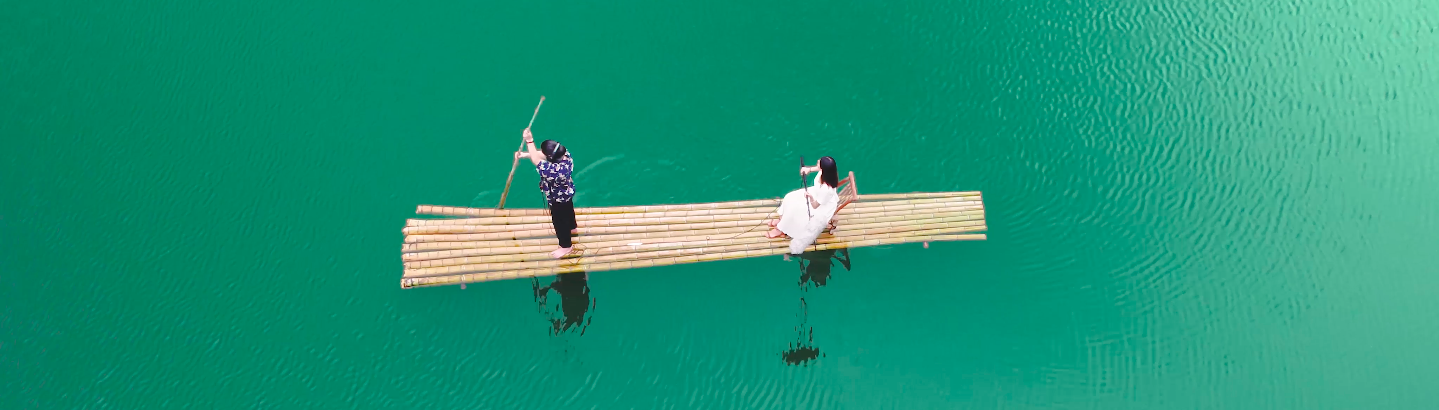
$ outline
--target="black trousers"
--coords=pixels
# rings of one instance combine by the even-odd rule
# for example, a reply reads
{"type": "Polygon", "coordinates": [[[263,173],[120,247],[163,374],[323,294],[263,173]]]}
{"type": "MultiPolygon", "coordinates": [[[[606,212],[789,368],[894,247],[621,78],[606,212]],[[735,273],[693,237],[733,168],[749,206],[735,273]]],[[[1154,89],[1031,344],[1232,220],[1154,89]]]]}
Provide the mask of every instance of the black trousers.
{"type": "Polygon", "coordinates": [[[571,230],[577,228],[574,206],[572,201],[565,202],[555,202],[549,203],[552,221],[560,247],[569,249],[572,245],[571,230]]]}

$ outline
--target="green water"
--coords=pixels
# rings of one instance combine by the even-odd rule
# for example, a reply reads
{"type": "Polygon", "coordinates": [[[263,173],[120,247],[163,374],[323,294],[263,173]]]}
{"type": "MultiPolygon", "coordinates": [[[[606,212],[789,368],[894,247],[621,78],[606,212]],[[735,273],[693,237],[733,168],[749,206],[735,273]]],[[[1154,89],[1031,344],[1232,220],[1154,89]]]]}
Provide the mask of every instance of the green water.
{"type": "MultiPolygon", "coordinates": [[[[0,2],[0,299],[0,409],[141,408],[540,408],[1417,409],[1439,403],[1439,301],[1439,233],[1439,7],[1422,0],[1275,2],[588,2],[59,2],[0,2]],[[400,229],[418,204],[494,206],[520,134],[540,94],[548,98],[534,126],[536,136],[564,141],[576,157],[579,207],[702,202],[775,197],[794,187],[797,157],[836,156],[841,172],[855,171],[862,193],[983,190],[990,240],[856,249],[828,275],[776,257],[590,274],[588,295],[566,284],[539,301],[529,280],[401,291],[400,229]],[[567,312],[582,323],[555,334],[567,312]]],[[[535,173],[520,169],[510,206],[539,207],[535,173]]]]}

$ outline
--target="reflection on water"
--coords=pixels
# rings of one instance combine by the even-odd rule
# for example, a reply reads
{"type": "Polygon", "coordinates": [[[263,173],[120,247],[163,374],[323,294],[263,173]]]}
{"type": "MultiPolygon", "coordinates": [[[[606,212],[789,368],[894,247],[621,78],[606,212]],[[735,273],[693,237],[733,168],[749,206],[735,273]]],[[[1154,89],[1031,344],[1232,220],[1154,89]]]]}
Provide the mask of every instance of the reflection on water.
{"type": "Polygon", "coordinates": [[[801,312],[801,324],[795,328],[798,333],[798,340],[790,344],[788,349],[782,353],[782,357],[785,362],[790,365],[807,365],[809,361],[818,358],[821,354],[818,348],[813,346],[813,328],[809,326],[806,330],[807,314],[807,303],[802,296],[800,300],[801,312]]]}
{"type": "Polygon", "coordinates": [[[532,278],[532,286],[539,311],[550,316],[547,320],[551,323],[553,336],[567,331],[577,330],[582,336],[592,320],[592,316],[585,317],[594,307],[594,300],[589,297],[588,277],[586,272],[560,274],[547,286],[541,287],[538,278],[532,278]],[[560,295],[560,305],[555,309],[547,311],[548,305],[548,297],[551,289],[560,295]]]}
{"type": "MultiPolygon", "coordinates": [[[[808,252],[798,256],[797,263],[801,273],[798,284],[801,292],[807,292],[812,287],[822,287],[826,285],[831,275],[834,261],[839,261],[846,271],[850,270],[851,264],[850,255],[846,249],[808,252]]],[[[787,350],[781,353],[783,360],[790,365],[807,365],[809,361],[816,359],[823,355],[813,343],[813,327],[807,327],[808,307],[803,295],[800,299],[800,324],[794,328],[798,334],[796,342],[790,344],[787,350]]]]}
{"type": "Polygon", "coordinates": [[[808,252],[798,256],[801,273],[799,284],[802,290],[807,289],[807,284],[812,284],[816,287],[821,287],[826,285],[832,271],[834,261],[839,261],[847,272],[851,267],[850,257],[847,249],[808,252]]]}

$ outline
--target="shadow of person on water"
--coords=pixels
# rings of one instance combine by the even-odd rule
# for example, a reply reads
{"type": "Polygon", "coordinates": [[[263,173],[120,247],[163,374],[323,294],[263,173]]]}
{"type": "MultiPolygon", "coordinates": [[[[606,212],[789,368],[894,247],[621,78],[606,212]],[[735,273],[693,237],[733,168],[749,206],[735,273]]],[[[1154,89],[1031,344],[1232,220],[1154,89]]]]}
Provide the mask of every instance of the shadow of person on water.
{"type": "Polygon", "coordinates": [[[795,328],[798,333],[797,342],[789,343],[789,348],[781,353],[782,358],[788,365],[802,365],[807,366],[809,361],[814,360],[822,355],[818,348],[813,346],[813,327],[807,328],[808,332],[808,340],[806,340],[807,303],[802,296],[800,300],[802,322],[795,328]]]}
{"type": "MultiPolygon", "coordinates": [[[[807,292],[813,284],[815,288],[825,286],[832,274],[834,261],[839,261],[847,272],[851,269],[851,259],[847,249],[830,250],[807,252],[798,256],[798,264],[800,271],[800,275],[798,283],[801,292],[807,292]]],[[[781,353],[782,358],[788,365],[802,365],[807,366],[810,361],[818,358],[823,355],[818,348],[813,345],[814,331],[813,327],[807,327],[808,305],[803,295],[800,299],[800,311],[801,322],[795,329],[798,334],[796,342],[791,343],[788,349],[781,353]]]]}
{"type": "Polygon", "coordinates": [[[592,315],[586,316],[593,310],[595,301],[589,296],[590,289],[587,282],[588,278],[586,272],[560,274],[548,285],[541,288],[538,278],[532,278],[532,285],[539,310],[543,313],[548,313],[551,317],[547,319],[551,324],[551,334],[556,335],[574,329],[582,336],[592,320],[592,315]],[[549,290],[553,290],[560,295],[559,308],[555,311],[546,312],[549,290]],[[557,312],[560,317],[554,317],[557,312]]]}
{"type": "Polygon", "coordinates": [[[803,290],[808,282],[817,287],[824,287],[832,273],[833,261],[839,261],[847,272],[851,269],[850,256],[847,249],[838,249],[836,250],[828,250],[808,252],[800,255],[798,261],[801,272],[799,284],[803,290]]]}

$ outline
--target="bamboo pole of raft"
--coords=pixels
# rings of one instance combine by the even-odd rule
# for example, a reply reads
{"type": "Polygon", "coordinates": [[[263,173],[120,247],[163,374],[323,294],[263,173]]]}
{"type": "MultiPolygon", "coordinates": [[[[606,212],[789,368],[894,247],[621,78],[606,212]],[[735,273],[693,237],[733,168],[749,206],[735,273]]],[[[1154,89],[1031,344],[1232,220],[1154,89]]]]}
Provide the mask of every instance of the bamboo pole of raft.
{"type": "MultiPolygon", "coordinates": [[[[603,214],[714,209],[777,205],[781,202],[781,198],[769,198],[766,199],[686,204],[576,208],[576,214],[603,214]]],[[[419,205],[415,214],[424,215],[471,217],[496,216],[547,216],[549,211],[542,209],[501,209],[419,205]]],[[[861,194],[856,197],[856,203],[886,200],[940,198],[970,196],[981,196],[981,191],[960,191],[954,192],[912,193],[906,194],[861,194]]]]}
{"type": "MultiPolygon", "coordinates": [[[[552,238],[534,240],[491,242],[482,242],[478,246],[444,250],[407,253],[402,255],[402,260],[408,262],[477,256],[530,253],[530,252],[546,254],[557,245],[557,241],[552,238]]],[[[766,230],[754,230],[718,234],[700,233],[649,238],[615,238],[611,239],[581,238],[574,243],[583,248],[594,248],[623,245],[637,244],[724,240],[742,237],[752,237],[763,236],[766,230]]],[[[985,225],[982,216],[975,215],[859,224],[847,224],[842,230],[828,233],[834,235],[856,232],[867,232],[877,229],[909,227],[923,227],[934,228],[941,227],[985,225]]]]}
{"type": "MultiPolygon", "coordinates": [[[[712,245],[696,248],[647,251],[596,256],[583,256],[578,258],[552,259],[529,262],[506,262],[469,264],[405,270],[404,277],[417,277],[461,274],[482,272],[538,269],[586,265],[611,262],[640,260],[693,255],[700,257],[745,251],[779,249],[787,250],[790,240],[770,239],[765,241],[735,244],[727,246],[716,246],[712,245]]],[[[974,231],[981,229],[980,227],[956,227],[950,228],[917,230],[911,231],[869,234],[841,235],[817,238],[815,244],[841,243],[858,240],[924,237],[974,231]]]]}
{"type": "MultiPolygon", "coordinates": [[[[530,253],[547,253],[557,245],[557,240],[553,238],[514,241],[458,242],[424,243],[407,245],[401,260],[408,262],[477,256],[530,253]],[[430,245],[432,244],[456,244],[453,249],[426,250],[416,249],[411,251],[410,245],[430,245]]],[[[574,242],[580,246],[591,248],[624,245],[638,242],[643,243],[714,240],[732,238],[738,234],[742,237],[749,236],[761,236],[767,230],[751,229],[747,231],[731,227],[728,232],[680,231],[585,237],[579,238],[574,242]]],[[[914,224],[965,226],[984,225],[983,215],[962,215],[956,216],[864,223],[848,223],[839,228],[840,232],[881,228],[888,228],[914,224]]]]}
{"type": "MultiPolygon", "coordinates": [[[[423,249],[403,256],[404,260],[418,260],[451,258],[455,256],[500,255],[504,253],[521,253],[527,250],[543,249],[544,246],[557,247],[554,237],[544,237],[544,239],[504,240],[487,242],[416,243],[416,245],[441,245],[444,249],[423,249]]],[[[767,232],[769,226],[754,226],[747,229],[733,229],[725,233],[705,232],[685,232],[680,234],[660,233],[637,234],[623,234],[623,236],[610,236],[578,237],[574,243],[582,247],[592,247],[660,242],[691,242],[691,240],[722,240],[740,236],[754,236],[767,232]]],[[[887,217],[866,223],[851,224],[847,223],[831,234],[843,234],[857,230],[880,229],[884,227],[920,226],[927,224],[956,223],[966,222],[976,224],[984,224],[983,214],[975,213],[928,219],[912,219],[912,217],[887,217]]]]}
{"type": "MultiPolygon", "coordinates": [[[[621,226],[579,226],[576,231],[580,235],[591,235],[703,229],[751,227],[763,221],[751,219],[709,222],[687,223],[679,222],[668,225],[627,225],[623,223],[616,223],[621,226]]],[[[531,229],[506,231],[451,234],[416,234],[405,236],[405,243],[478,241],[493,240],[514,240],[554,235],[554,230],[550,225],[531,229]]],[[[887,217],[911,217],[915,215],[912,211],[888,211],[849,217],[859,217],[882,218],[887,217]]],[[[983,211],[981,206],[972,206],[966,208],[950,209],[938,214],[951,214],[957,212],[983,211]]],[[[848,218],[842,217],[838,221],[844,222],[848,218]]]]}
{"type": "MultiPolygon", "coordinates": [[[[718,227],[738,227],[764,223],[764,216],[742,217],[726,217],[692,217],[688,219],[665,220],[668,224],[660,222],[653,224],[636,224],[631,220],[614,220],[614,222],[594,222],[578,224],[577,231],[581,234],[597,234],[659,232],[666,230],[718,229],[718,227]]],[[[521,237],[546,236],[555,232],[553,224],[516,224],[512,226],[489,224],[472,224],[472,226],[428,226],[424,229],[433,229],[443,227],[453,233],[409,233],[403,241],[407,243],[428,242],[463,242],[463,240],[484,240],[517,239],[521,237]]],[[[983,210],[983,206],[954,207],[938,211],[916,211],[912,210],[876,211],[872,213],[852,214],[842,214],[836,219],[840,222],[858,217],[914,216],[914,214],[948,214],[966,211],[983,210]]]]}
{"type": "MultiPolygon", "coordinates": [[[[756,226],[687,231],[667,231],[604,235],[584,235],[575,239],[575,243],[585,246],[614,241],[625,241],[625,243],[657,239],[678,240],[682,238],[699,240],[710,239],[721,239],[745,232],[764,232],[769,229],[765,224],[756,226]]],[[[451,252],[476,249],[491,249],[498,253],[505,253],[507,248],[531,246],[557,246],[557,240],[551,235],[544,238],[470,241],[432,242],[411,243],[403,245],[403,251],[409,254],[424,252],[451,252]]],[[[888,223],[902,223],[915,217],[913,216],[896,216],[892,217],[846,220],[838,229],[842,232],[857,227],[873,227],[888,223]]],[[[960,213],[931,215],[937,218],[936,223],[954,222],[967,220],[983,222],[984,213],[980,210],[960,213]]]]}
{"type": "MultiPolygon", "coordinates": [[[[612,218],[620,215],[646,217],[693,216],[744,213],[751,213],[763,210],[773,211],[777,204],[767,204],[762,206],[696,210],[679,210],[634,212],[577,214],[577,220],[590,220],[612,218]]],[[[407,219],[407,227],[420,226],[491,224],[515,223],[516,218],[541,218],[548,220],[547,210],[539,209],[511,209],[501,211],[533,213],[533,215],[488,216],[434,219],[407,219]]],[[[901,207],[926,204],[974,201],[981,201],[981,197],[977,195],[970,196],[914,199],[910,200],[897,200],[853,202],[844,209],[860,209],[874,207],[901,207]]]]}
{"type": "MultiPolygon", "coordinates": [[[[557,240],[553,238],[553,228],[537,230],[470,234],[432,235],[414,235],[405,237],[406,245],[403,250],[407,252],[429,251],[494,246],[519,242],[556,244],[557,240]]],[[[580,236],[575,240],[580,243],[608,240],[645,238],[657,238],[705,234],[731,234],[764,227],[763,221],[756,221],[752,223],[729,222],[673,226],[661,226],[655,225],[631,227],[588,228],[580,230],[580,236]]],[[[839,229],[845,231],[851,224],[859,224],[902,221],[914,219],[969,216],[975,219],[983,219],[985,212],[981,209],[925,214],[906,214],[878,217],[852,216],[838,219],[839,229]]]]}
{"type": "MultiPolygon", "coordinates": [[[[771,240],[723,245],[705,245],[701,247],[673,247],[642,252],[619,253],[562,260],[549,259],[533,261],[481,263],[418,269],[406,269],[403,277],[410,278],[474,273],[497,272],[534,269],[539,269],[629,261],[638,261],[677,257],[698,256],[773,249],[788,250],[788,241],[776,243],[771,240]]],[[[926,235],[899,235],[875,238],[872,239],[902,239],[912,237],[930,237],[938,235],[960,234],[978,231],[981,227],[967,227],[952,229],[927,231],[926,235]]],[[[845,238],[832,238],[827,241],[816,241],[820,245],[853,241],[845,238]]]]}
{"type": "MultiPolygon", "coordinates": [[[[613,226],[615,221],[668,221],[650,224],[668,224],[681,223],[685,220],[690,219],[697,221],[704,218],[722,217],[726,220],[742,220],[746,218],[756,219],[775,214],[776,207],[765,207],[761,208],[739,208],[697,211],[681,211],[638,213],[576,215],[576,221],[579,226],[613,226]]],[[[489,232],[499,228],[538,225],[549,226],[552,222],[549,216],[522,216],[511,217],[473,218],[430,221],[443,222],[455,221],[463,223],[433,224],[418,226],[408,226],[402,230],[407,234],[458,233],[471,232],[489,232]]],[[[641,223],[628,224],[636,225],[641,223]]]]}
{"type": "MultiPolygon", "coordinates": [[[[743,221],[754,221],[764,219],[768,216],[778,216],[774,210],[763,209],[752,213],[725,213],[713,215],[676,216],[668,217],[633,217],[602,219],[593,219],[577,221],[577,228],[592,227],[690,224],[710,222],[743,221]]],[[[417,226],[403,228],[403,233],[409,235],[421,235],[467,233],[478,233],[535,229],[544,229],[553,225],[549,217],[510,217],[507,224],[473,224],[451,225],[417,226]]],[[[851,214],[881,212],[906,212],[927,209],[964,209],[976,206],[982,206],[978,200],[961,202],[865,207],[859,207],[853,210],[847,208],[840,213],[847,212],[851,214]]]]}
{"type": "MultiPolygon", "coordinates": [[[[775,211],[778,203],[761,206],[687,211],[658,211],[638,213],[576,214],[576,221],[597,220],[620,217],[662,217],[737,214],[775,211]]],[[[407,219],[406,227],[465,225],[506,224],[521,223],[517,221],[549,221],[549,215],[519,215],[517,216],[493,216],[435,219],[423,219],[415,218],[407,219]]]]}
{"type": "MultiPolygon", "coordinates": [[[[781,202],[780,198],[754,200],[690,204],[633,206],[576,208],[576,214],[594,214],[627,213],[677,210],[693,210],[750,207],[769,205],[777,205],[781,202]]],[[[474,208],[421,205],[417,207],[416,214],[423,215],[480,217],[481,216],[525,216],[548,215],[548,211],[541,209],[522,209],[502,210],[486,208],[474,208]]]]}
{"type": "MultiPolygon", "coordinates": [[[[736,220],[734,222],[691,223],[681,224],[644,224],[640,226],[587,227],[578,228],[578,242],[596,242],[596,240],[610,240],[605,234],[647,233],[651,232],[728,233],[742,232],[764,224],[763,220],[736,220]]],[[[537,237],[553,236],[555,227],[545,226],[540,229],[515,230],[508,232],[461,233],[445,234],[412,234],[403,238],[405,243],[450,242],[504,242],[504,240],[522,240],[537,237]]],[[[940,213],[909,213],[881,214],[841,217],[837,221],[841,229],[849,230],[849,225],[859,223],[904,222],[904,220],[933,219],[937,217],[971,216],[984,217],[984,210],[978,206],[970,209],[945,210],[940,213]]]]}
{"type": "MultiPolygon", "coordinates": [[[[752,207],[686,211],[662,211],[639,213],[607,214],[588,214],[575,216],[577,221],[600,220],[614,218],[620,215],[643,218],[660,217],[680,217],[736,214],[769,213],[775,210],[774,206],[752,207]]],[[[406,227],[412,227],[467,225],[495,225],[550,222],[550,217],[541,215],[531,216],[500,216],[442,219],[408,219],[406,227]]],[[[933,198],[910,200],[859,202],[849,204],[843,211],[848,212],[877,208],[888,210],[940,208],[936,204],[952,204],[969,205],[964,202],[980,202],[980,196],[967,196],[965,197],[933,198]]]]}
{"type": "MultiPolygon", "coordinates": [[[[592,227],[580,229],[584,241],[603,239],[598,236],[660,232],[691,231],[695,233],[713,233],[738,232],[727,228],[755,227],[762,224],[766,221],[760,217],[750,221],[742,221],[696,224],[650,225],[610,227],[592,227]],[[716,231],[707,230],[720,229],[716,231]]],[[[412,235],[406,236],[404,252],[412,252],[429,250],[452,249],[435,246],[409,246],[416,244],[446,242],[475,242],[520,240],[551,235],[553,231],[551,225],[540,225],[535,229],[465,234],[444,234],[412,235]]],[[[845,225],[860,223],[883,222],[913,217],[920,218],[927,218],[960,215],[983,215],[983,207],[978,205],[969,207],[944,209],[937,212],[894,213],[887,216],[842,213],[836,217],[836,221],[845,225]]],[[[647,236],[628,236],[623,239],[642,238],[647,236]]],[[[666,237],[675,235],[659,235],[647,237],[666,237]]]]}
{"type": "MultiPolygon", "coordinates": [[[[784,248],[730,252],[722,254],[716,254],[633,261],[587,264],[572,266],[483,273],[411,278],[403,278],[401,284],[403,288],[451,285],[468,283],[553,275],[574,272],[594,272],[680,264],[776,255],[788,251],[784,248]]],[[[957,234],[951,235],[919,236],[883,239],[859,239],[845,242],[811,245],[805,251],[816,251],[834,249],[907,243],[970,240],[986,240],[986,234],[957,234]]]]}
{"type": "Polygon", "coordinates": [[[866,201],[884,200],[907,199],[934,198],[981,195],[981,191],[960,191],[958,192],[924,192],[893,194],[859,194],[856,201],[866,201]]]}
{"type": "MultiPolygon", "coordinates": [[[[776,240],[765,237],[762,232],[754,232],[728,238],[706,239],[676,238],[676,240],[626,243],[622,241],[588,244],[578,247],[582,249],[581,258],[677,249],[692,249],[772,242],[776,240]]],[[[487,263],[549,261],[555,260],[547,254],[554,246],[533,246],[520,248],[503,248],[511,250],[523,250],[523,252],[508,252],[501,254],[456,256],[417,261],[408,261],[403,265],[407,269],[416,269],[487,263]]],[[[960,230],[954,232],[967,232],[985,229],[984,221],[974,220],[943,223],[932,223],[901,226],[877,226],[843,232],[848,235],[834,235],[829,237],[860,236],[956,228],[960,230]]]]}
{"type": "MultiPolygon", "coordinates": [[[[578,228],[593,228],[620,226],[671,225],[663,229],[677,229],[673,225],[695,224],[708,222],[749,221],[759,222],[765,219],[778,216],[776,211],[765,209],[740,214],[724,213],[714,215],[638,218],[626,217],[633,214],[618,214],[616,218],[577,221],[578,228]]],[[[540,229],[548,229],[552,226],[548,217],[506,217],[514,224],[473,224],[414,226],[403,228],[404,233],[410,235],[433,235],[451,233],[478,233],[540,229]]],[[[918,204],[912,205],[902,204],[879,206],[845,208],[837,214],[839,218],[873,215],[880,213],[888,213],[880,216],[896,215],[925,210],[929,212],[940,213],[976,209],[982,209],[982,201],[960,201],[959,202],[918,204]]]]}
{"type": "MultiPolygon", "coordinates": [[[[552,236],[545,238],[494,240],[426,242],[406,243],[401,250],[406,253],[442,251],[483,248],[495,248],[544,245],[553,247],[558,245],[557,239],[552,236]]],[[[669,231],[647,232],[600,235],[584,235],[575,238],[575,243],[586,243],[596,241],[642,240],[677,237],[692,235],[734,235],[757,227],[736,227],[689,231],[669,231]]]]}

